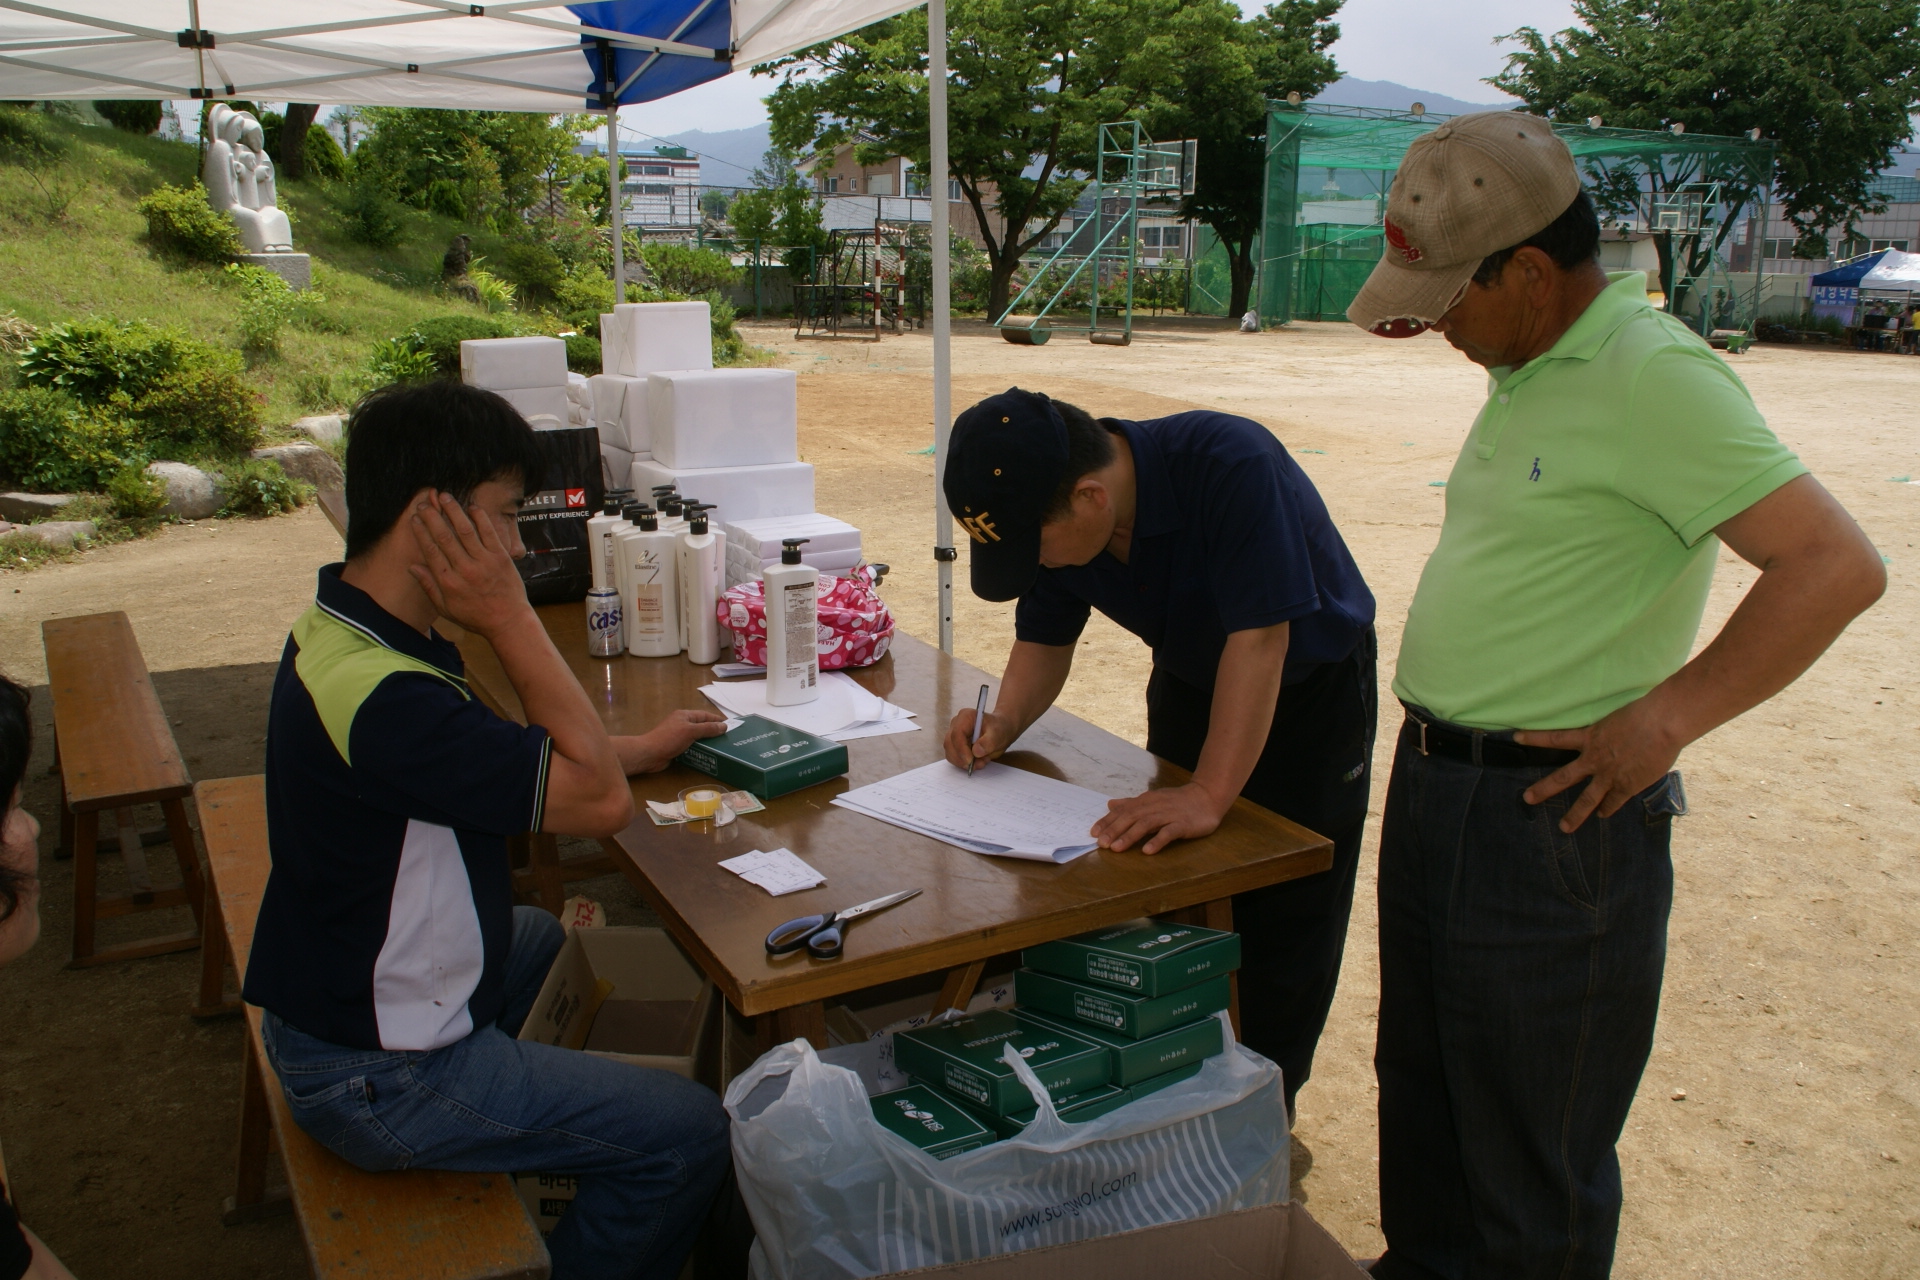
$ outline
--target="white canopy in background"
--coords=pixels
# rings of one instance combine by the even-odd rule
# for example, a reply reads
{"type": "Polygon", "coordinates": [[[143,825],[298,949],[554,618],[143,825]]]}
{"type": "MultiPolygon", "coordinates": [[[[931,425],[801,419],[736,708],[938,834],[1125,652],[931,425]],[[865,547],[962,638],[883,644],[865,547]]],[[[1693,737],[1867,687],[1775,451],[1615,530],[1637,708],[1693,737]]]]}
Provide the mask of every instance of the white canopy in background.
{"type": "MultiPolygon", "coordinates": [[[[14,99],[241,99],[546,112],[593,111],[606,114],[611,152],[619,106],[654,100],[821,42],[925,3],[929,25],[930,173],[948,169],[945,0],[613,0],[571,5],[554,0],[508,0],[495,4],[432,0],[80,0],[57,6],[0,0],[0,95],[14,99]]],[[[940,484],[951,420],[948,203],[932,201],[934,502],[939,647],[952,649],[952,526],[940,484]]],[[[616,289],[624,297],[620,236],[613,237],[616,289]]]]}
{"type": "Polygon", "coordinates": [[[600,105],[596,41],[605,39],[614,50],[622,105],[651,100],[827,39],[916,6],[911,0],[612,0],[571,6],[554,0],[510,0],[497,4],[418,0],[90,0],[53,6],[0,0],[0,87],[8,98],[225,98],[556,112],[594,109],[600,105]]]}
{"type": "Polygon", "coordinates": [[[1920,291],[1920,254],[1889,249],[1867,274],[1860,279],[1858,287],[1865,290],[1920,291]]]}

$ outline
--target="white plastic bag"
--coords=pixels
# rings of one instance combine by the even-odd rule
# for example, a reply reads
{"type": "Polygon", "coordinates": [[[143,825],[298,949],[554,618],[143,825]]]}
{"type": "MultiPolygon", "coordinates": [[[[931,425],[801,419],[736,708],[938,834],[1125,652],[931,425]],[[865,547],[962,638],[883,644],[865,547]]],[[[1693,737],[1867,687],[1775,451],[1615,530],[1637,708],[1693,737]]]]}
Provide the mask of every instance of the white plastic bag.
{"type": "Polygon", "coordinates": [[[732,1082],[726,1092],[736,1173],[757,1233],[751,1260],[755,1280],[840,1280],[984,1257],[1288,1200],[1289,1146],[1280,1070],[1272,1062],[1231,1041],[1224,1053],[1207,1060],[1199,1074],[1083,1124],[1061,1122],[1037,1077],[1009,1046],[1006,1059],[1036,1098],[1039,1115],[1019,1136],[940,1161],[926,1155],[874,1121],[859,1073],[825,1063],[804,1039],[774,1048],[732,1082]]]}

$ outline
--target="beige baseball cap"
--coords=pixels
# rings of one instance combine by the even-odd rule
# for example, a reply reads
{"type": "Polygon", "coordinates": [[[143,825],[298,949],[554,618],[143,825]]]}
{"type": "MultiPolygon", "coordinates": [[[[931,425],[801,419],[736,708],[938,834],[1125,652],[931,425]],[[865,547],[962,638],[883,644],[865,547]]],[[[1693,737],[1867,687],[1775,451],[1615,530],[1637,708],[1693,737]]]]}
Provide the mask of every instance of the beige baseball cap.
{"type": "Polygon", "coordinates": [[[1427,329],[1458,302],[1479,265],[1488,254],[1519,244],[1554,222],[1576,199],[1582,184],[1570,152],[1544,119],[1516,111],[1490,111],[1455,117],[1412,142],[1392,182],[1384,228],[1387,249],[1346,313],[1353,324],[1383,337],[1410,337],[1427,329]]]}

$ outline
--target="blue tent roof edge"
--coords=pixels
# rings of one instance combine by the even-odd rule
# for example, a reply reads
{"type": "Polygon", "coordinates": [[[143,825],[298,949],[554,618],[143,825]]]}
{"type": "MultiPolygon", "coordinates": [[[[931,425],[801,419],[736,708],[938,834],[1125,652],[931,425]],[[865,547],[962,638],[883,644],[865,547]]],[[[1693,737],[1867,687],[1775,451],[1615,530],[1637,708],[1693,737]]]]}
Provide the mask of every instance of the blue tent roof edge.
{"type": "Polygon", "coordinates": [[[1880,250],[1809,278],[1809,284],[1824,286],[1857,287],[1862,279],[1886,256],[1887,250],[1880,250]]]}

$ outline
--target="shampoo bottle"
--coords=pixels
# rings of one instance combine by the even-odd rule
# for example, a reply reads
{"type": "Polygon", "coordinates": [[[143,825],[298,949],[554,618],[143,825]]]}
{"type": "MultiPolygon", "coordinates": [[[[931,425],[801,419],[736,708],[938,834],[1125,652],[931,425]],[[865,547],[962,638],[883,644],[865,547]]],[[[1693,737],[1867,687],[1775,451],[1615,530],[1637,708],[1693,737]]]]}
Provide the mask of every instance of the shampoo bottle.
{"type": "Polygon", "coordinates": [[[763,571],[767,634],[767,698],[770,705],[789,706],[812,702],[819,697],[817,634],[817,602],[818,570],[801,562],[800,546],[807,538],[784,538],[780,564],[763,571]]]}
{"type": "Polygon", "coordinates": [[[594,590],[610,586],[617,587],[617,564],[613,557],[612,536],[626,525],[619,499],[610,494],[604,501],[602,512],[588,520],[589,549],[592,577],[591,584],[594,590]]]}
{"type": "Polygon", "coordinates": [[[690,661],[703,666],[719,660],[719,628],[716,613],[718,594],[716,590],[718,539],[709,531],[707,513],[698,503],[690,509],[687,530],[679,535],[679,571],[680,603],[687,641],[684,647],[690,661]]]}
{"type": "Polygon", "coordinates": [[[677,568],[675,535],[658,530],[657,516],[643,507],[636,516],[632,533],[622,535],[622,605],[627,622],[628,653],[644,657],[671,656],[680,652],[677,568]]]}

